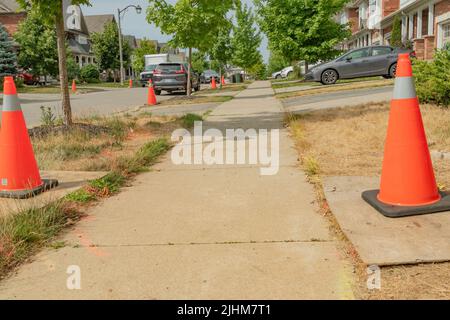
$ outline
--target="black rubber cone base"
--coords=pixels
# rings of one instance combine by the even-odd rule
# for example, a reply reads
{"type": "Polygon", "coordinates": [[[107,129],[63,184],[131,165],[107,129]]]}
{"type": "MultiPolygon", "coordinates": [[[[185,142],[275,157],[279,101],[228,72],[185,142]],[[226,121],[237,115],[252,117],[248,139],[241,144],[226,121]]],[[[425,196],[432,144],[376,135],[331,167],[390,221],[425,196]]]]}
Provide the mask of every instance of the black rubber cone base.
{"type": "Polygon", "coordinates": [[[398,206],[386,204],[379,201],[377,197],[379,190],[370,190],[362,193],[362,198],[382,214],[387,217],[394,218],[410,216],[427,214],[448,211],[450,211],[450,194],[448,194],[441,192],[441,200],[435,203],[429,205],[421,206],[398,206]]]}
{"type": "Polygon", "coordinates": [[[0,198],[22,199],[32,198],[33,197],[58,186],[58,180],[50,179],[42,179],[43,183],[42,185],[36,188],[30,190],[10,191],[0,191],[0,198]]]}

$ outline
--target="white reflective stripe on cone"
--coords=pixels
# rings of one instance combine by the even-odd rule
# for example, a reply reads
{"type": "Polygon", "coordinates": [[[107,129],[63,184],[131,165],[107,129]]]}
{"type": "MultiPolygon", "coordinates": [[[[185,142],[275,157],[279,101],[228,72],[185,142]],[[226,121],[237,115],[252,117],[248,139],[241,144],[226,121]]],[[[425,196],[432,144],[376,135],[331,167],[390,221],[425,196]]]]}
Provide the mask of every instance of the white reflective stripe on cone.
{"type": "Polygon", "coordinates": [[[3,100],[2,112],[3,111],[21,111],[21,108],[19,100],[17,96],[18,95],[4,95],[3,100]]]}
{"type": "Polygon", "coordinates": [[[417,97],[415,87],[414,78],[412,77],[398,77],[395,79],[395,83],[393,95],[393,99],[408,99],[417,97]]]}

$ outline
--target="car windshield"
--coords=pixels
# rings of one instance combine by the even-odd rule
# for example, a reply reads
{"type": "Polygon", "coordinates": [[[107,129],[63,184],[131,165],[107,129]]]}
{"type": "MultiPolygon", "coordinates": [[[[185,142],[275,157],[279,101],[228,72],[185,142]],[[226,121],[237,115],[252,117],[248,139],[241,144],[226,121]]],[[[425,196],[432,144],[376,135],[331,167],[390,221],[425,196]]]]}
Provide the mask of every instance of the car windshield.
{"type": "Polygon", "coordinates": [[[204,75],[210,76],[215,75],[217,75],[217,72],[212,70],[206,70],[205,72],[204,70],[204,75]]]}
{"type": "Polygon", "coordinates": [[[160,70],[162,71],[160,72],[171,73],[179,71],[182,71],[182,65],[180,64],[160,64],[158,67],[159,71],[160,70]]]}
{"type": "Polygon", "coordinates": [[[148,72],[154,71],[155,70],[157,66],[156,64],[151,64],[153,65],[149,65],[145,67],[145,71],[148,72]]]}

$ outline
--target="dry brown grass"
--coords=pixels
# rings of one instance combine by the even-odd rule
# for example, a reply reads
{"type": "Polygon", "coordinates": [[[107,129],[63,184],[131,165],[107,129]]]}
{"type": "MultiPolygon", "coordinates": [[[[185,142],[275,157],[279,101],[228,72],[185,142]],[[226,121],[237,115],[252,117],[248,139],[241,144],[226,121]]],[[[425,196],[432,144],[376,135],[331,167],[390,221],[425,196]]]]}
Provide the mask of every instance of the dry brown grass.
{"type": "MultiPolygon", "coordinates": [[[[291,129],[300,127],[306,136],[303,142],[303,149],[304,155],[316,159],[320,167],[321,174],[326,176],[343,175],[376,176],[381,173],[381,166],[389,113],[389,104],[370,104],[369,105],[335,109],[305,114],[291,123],[291,129]]],[[[423,105],[422,110],[423,118],[429,144],[431,150],[450,151],[450,109],[442,109],[429,105],[423,105]]],[[[450,186],[450,164],[444,160],[434,160],[436,175],[440,184],[450,186]]]]}
{"type": "MultiPolygon", "coordinates": [[[[425,299],[430,298],[437,299],[450,298],[450,263],[427,264],[412,266],[395,266],[382,268],[382,291],[368,291],[366,285],[367,276],[363,265],[356,251],[341,230],[326,201],[321,182],[321,176],[344,175],[375,176],[380,174],[383,155],[383,150],[389,114],[389,104],[372,104],[365,106],[360,106],[313,112],[300,116],[290,117],[286,119],[290,124],[290,129],[301,157],[303,167],[315,189],[320,209],[320,213],[328,219],[331,231],[339,240],[339,246],[345,257],[352,262],[359,280],[355,285],[354,290],[356,297],[364,299],[425,299]]],[[[431,150],[450,151],[450,109],[442,109],[429,105],[423,105],[422,112],[428,140],[431,150]]],[[[437,179],[440,185],[450,186],[450,164],[448,160],[433,160],[437,179]]]]}
{"type": "Polygon", "coordinates": [[[91,171],[108,171],[112,170],[120,158],[131,156],[145,144],[156,139],[169,136],[173,130],[180,127],[180,120],[173,117],[156,117],[149,114],[143,113],[136,117],[102,118],[82,119],[83,122],[110,128],[110,132],[89,133],[81,130],[74,130],[68,133],[51,134],[43,138],[33,138],[32,140],[38,164],[41,170],[91,171]]]}

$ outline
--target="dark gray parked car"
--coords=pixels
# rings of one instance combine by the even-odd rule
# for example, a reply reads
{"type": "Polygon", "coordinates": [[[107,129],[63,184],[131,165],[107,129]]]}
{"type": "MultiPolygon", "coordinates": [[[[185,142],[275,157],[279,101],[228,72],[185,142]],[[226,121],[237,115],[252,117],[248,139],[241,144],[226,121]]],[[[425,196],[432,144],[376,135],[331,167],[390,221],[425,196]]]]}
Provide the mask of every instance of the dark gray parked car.
{"type": "Polygon", "coordinates": [[[373,76],[382,76],[386,78],[391,78],[395,76],[396,66],[399,53],[410,53],[411,56],[415,56],[414,51],[406,49],[395,48],[388,46],[373,46],[354,49],[337,58],[332,61],[320,64],[310,69],[305,76],[305,80],[310,80],[320,82],[326,85],[335,83],[339,79],[346,79],[373,76]]]}
{"type": "MultiPolygon", "coordinates": [[[[159,95],[163,90],[171,93],[174,91],[187,91],[187,83],[188,65],[184,63],[161,63],[153,72],[153,83],[155,94],[159,95]]],[[[196,91],[200,91],[200,84],[199,75],[191,70],[191,88],[196,91]]]]}

